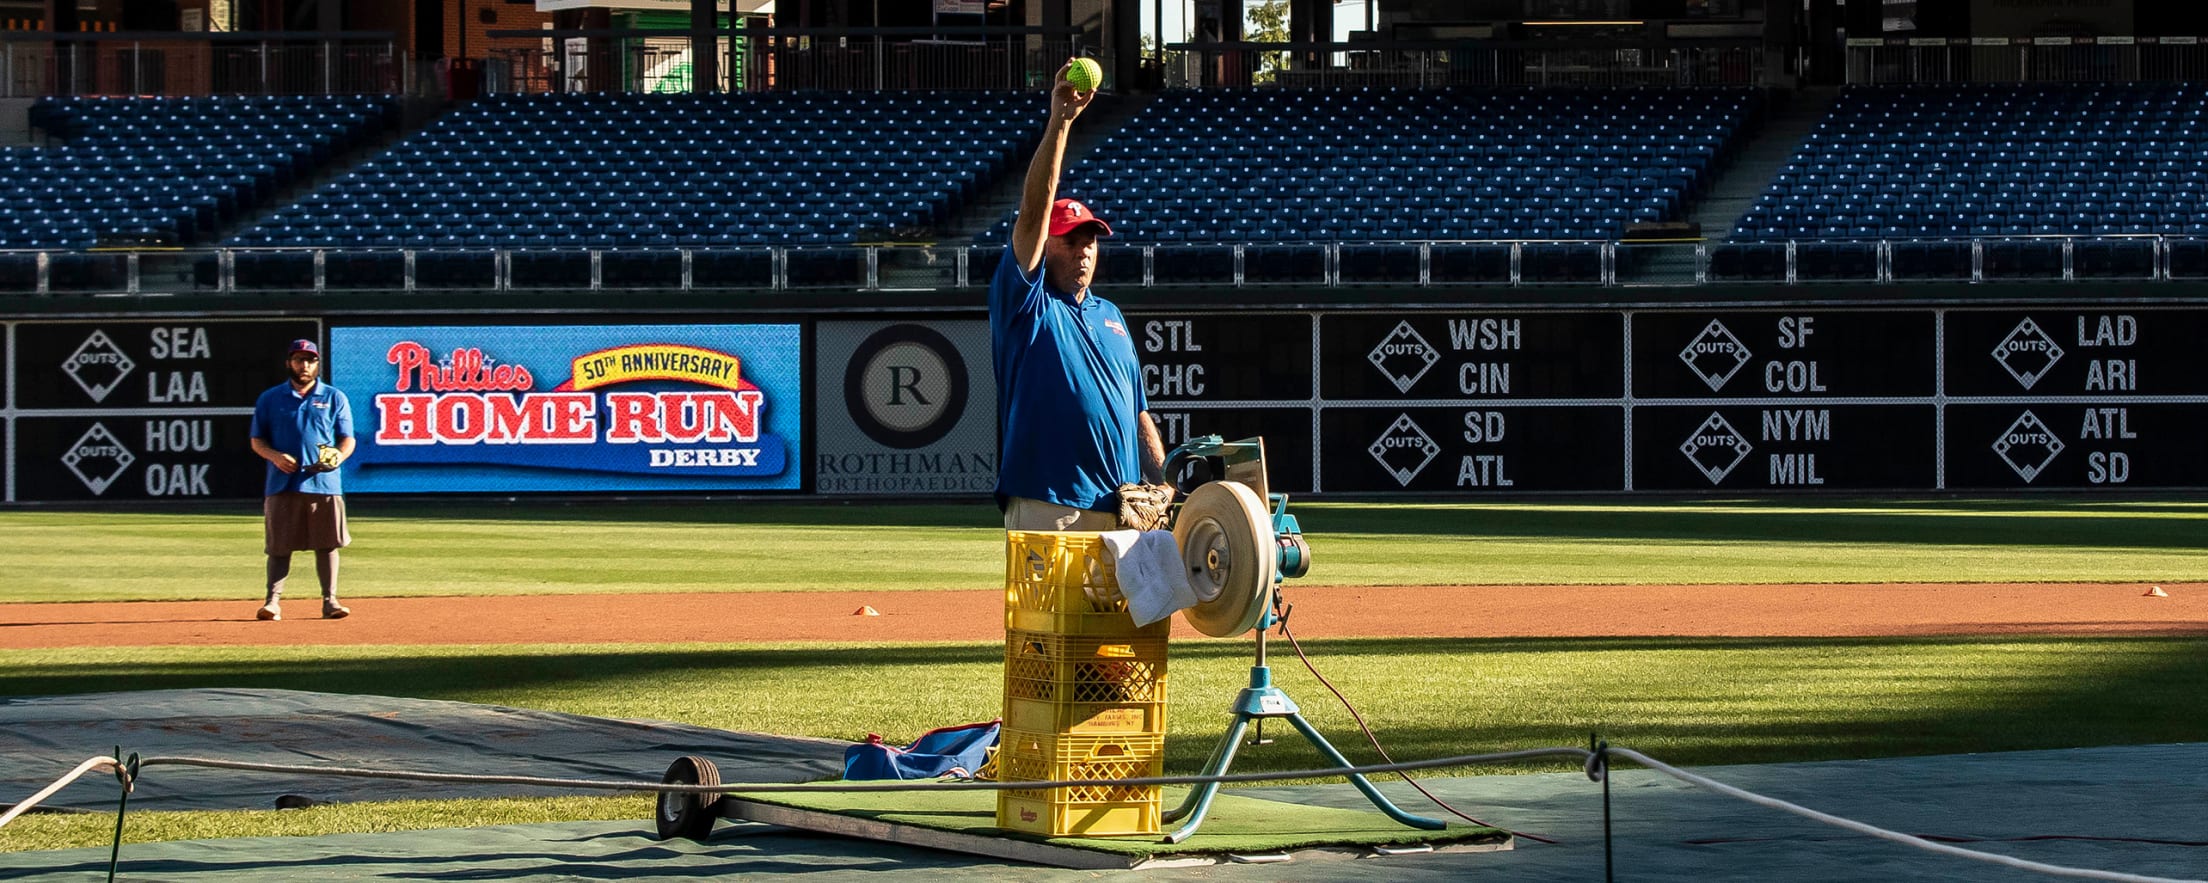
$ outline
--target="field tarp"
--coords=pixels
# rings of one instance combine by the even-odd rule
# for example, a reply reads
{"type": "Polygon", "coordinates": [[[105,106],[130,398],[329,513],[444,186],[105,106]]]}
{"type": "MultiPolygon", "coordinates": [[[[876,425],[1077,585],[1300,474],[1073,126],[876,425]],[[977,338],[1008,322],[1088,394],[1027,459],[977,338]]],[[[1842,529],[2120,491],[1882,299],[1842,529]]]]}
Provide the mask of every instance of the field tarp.
{"type": "MultiPolygon", "coordinates": [[[[667,722],[623,720],[460,702],[262,689],[191,689],[42,697],[0,697],[0,804],[13,804],[91,757],[121,751],[146,757],[186,755],[247,762],[546,777],[656,781],[680,755],[698,754],[715,762],[725,780],[767,783],[811,781],[839,776],[845,742],[741,733],[667,722]]],[[[456,784],[358,778],[309,777],[174,766],[146,768],[131,801],[133,809],[270,809],[280,795],[347,802],[582,793],[518,785],[456,784]]],[[[44,803],[48,806],[112,810],[119,792],[111,774],[88,775],[44,803]]]]}

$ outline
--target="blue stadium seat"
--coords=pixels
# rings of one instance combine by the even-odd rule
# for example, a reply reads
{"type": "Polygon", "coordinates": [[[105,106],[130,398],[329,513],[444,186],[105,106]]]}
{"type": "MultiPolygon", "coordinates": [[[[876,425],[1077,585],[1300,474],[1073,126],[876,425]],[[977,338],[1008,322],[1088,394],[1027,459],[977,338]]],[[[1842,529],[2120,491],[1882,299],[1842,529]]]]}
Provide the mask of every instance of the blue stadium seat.
{"type": "MultiPolygon", "coordinates": [[[[1734,146],[1762,101],[1752,91],[1725,89],[1617,89],[1563,90],[1356,87],[1339,89],[1174,91],[1159,96],[1066,173],[1061,193],[1084,200],[1113,223],[1120,241],[1130,243],[1204,243],[1224,241],[1363,241],[1551,237],[1615,239],[1629,222],[1675,220],[1707,184],[1710,164],[1734,146]],[[1289,162],[1278,157],[1316,157],[1312,162],[1289,162]],[[1241,145],[1265,144],[1263,155],[1241,145]]],[[[1011,227],[1007,215],[976,241],[1001,241],[1011,227]]]]}
{"type": "MultiPolygon", "coordinates": [[[[2183,113],[2145,108],[2198,108],[2208,97],[2208,87],[2196,84],[1855,86],[1846,90],[1730,235],[1735,240],[1802,238],[1916,239],[1962,237],[2086,236],[2182,233],[2199,214],[2200,181],[2185,176],[2208,157],[2208,149],[2183,113]]],[[[2020,245],[1989,259],[1988,273],[2004,278],[2045,278],[2046,264],[2020,245]]],[[[1951,278],[1952,262],[1939,248],[1912,250],[1910,270],[1951,278]]],[[[2136,263],[2124,262],[2122,273],[2136,271],[2136,263]]]]}
{"type": "Polygon", "coordinates": [[[846,244],[891,236],[950,217],[1009,168],[1013,157],[1032,148],[1042,97],[1034,93],[920,93],[854,92],[790,96],[777,93],[718,95],[497,95],[466,105],[230,240],[235,244],[360,245],[365,237],[383,245],[428,246],[669,248],[769,244],[846,244]],[[336,221],[374,223],[373,233],[352,233],[330,225],[336,221]]]}
{"type": "Polygon", "coordinates": [[[34,104],[29,118],[53,140],[53,146],[0,149],[0,176],[21,199],[0,201],[0,247],[79,248],[101,245],[183,245],[206,241],[257,203],[340,154],[389,129],[396,122],[396,102],[386,98],[348,96],[238,98],[219,103],[199,98],[47,98],[34,104]]]}

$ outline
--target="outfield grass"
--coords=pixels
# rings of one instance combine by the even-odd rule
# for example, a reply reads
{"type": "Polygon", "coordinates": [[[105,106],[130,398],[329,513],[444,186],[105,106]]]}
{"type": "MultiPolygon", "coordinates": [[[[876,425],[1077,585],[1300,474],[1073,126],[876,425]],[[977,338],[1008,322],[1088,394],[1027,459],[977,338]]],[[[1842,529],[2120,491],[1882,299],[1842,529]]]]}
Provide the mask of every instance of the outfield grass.
{"type": "MultiPolygon", "coordinates": [[[[1876,582],[2067,582],[2208,581],[2208,502],[2030,498],[1997,500],[1736,502],[1318,503],[1296,505],[1316,554],[1310,585],[1535,584],[1734,584],[1876,582]]],[[[592,504],[393,503],[364,497],[353,502],[356,545],[345,553],[345,586],[352,597],[652,592],[988,589],[1001,582],[1001,536],[987,504],[923,505],[672,501],[592,504]]],[[[149,513],[0,511],[0,601],[233,599],[257,595],[261,574],[259,514],[247,507],[149,513]]]]}
{"type": "MultiPolygon", "coordinates": [[[[2152,743],[2208,741],[2208,717],[2194,712],[2208,685],[2208,639],[1371,639],[1312,641],[1305,646],[1320,667],[1355,703],[1397,759],[1416,759],[1528,747],[1584,744],[1590,732],[1677,764],[1706,765],[2152,743]]],[[[933,726],[993,718],[998,714],[1002,647],[994,644],[515,647],[111,648],[0,652],[0,695],[46,695],[192,687],[266,687],[491,703],[612,717],[672,720],[720,728],[855,740],[872,731],[901,742],[933,726]]],[[[1208,639],[1175,642],[1172,650],[1167,768],[1178,773],[1198,770],[1226,721],[1224,707],[1248,676],[1247,642],[1208,639]]],[[[497,802],[460,802],[308,816],[301,831],[386,830],[549,819],[497,802]]],[[[1353,761],[1376,760],[1349,717],[1279,643],[1276,679],[1353,761]]],[[[132,840],[281,833],[262,814],[180,813],[129,835],[132,840]]],[[[0,828],[0,850],[105,843],[110,816],[0,828]]],[[[1321,768],[1322,759],[1283,728],[1275,745],[1243,752],[1238,771],[1321,768]]],[[[582,801],[561,810],[576,818],[648,818],[634,804],[582,801]]]]}

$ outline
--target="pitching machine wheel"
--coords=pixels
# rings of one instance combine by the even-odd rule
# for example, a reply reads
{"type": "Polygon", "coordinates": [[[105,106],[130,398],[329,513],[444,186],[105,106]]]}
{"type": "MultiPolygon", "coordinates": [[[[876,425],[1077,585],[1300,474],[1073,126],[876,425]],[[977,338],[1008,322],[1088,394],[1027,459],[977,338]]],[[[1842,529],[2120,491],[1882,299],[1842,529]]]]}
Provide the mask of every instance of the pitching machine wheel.
{"type": "Polygon", "coordinates": [[[1217,480],[1197,487],[1186,499],[1172,529],[1199,603],[1183,611],[1184,619],[1204,634],[1217,637],[1238,636],[1258,626],[1268,609],[1275,581],[1276,543],[1264,500],[1243,483],[1217,480]]]}
{"type": "MultiPolygon", "coordinates": [[[[723,793],[705,793],[662,792],[658,798],[655,816],[658,839],[664,840],[679,837],[702,841],[708,837],[714,824],[719,818],[723,793]]],[[[681,757],[672,764],[662,778],[662,783],[716,786],[722,784],[717,768],[709,759],[694,755],[681,757]]]]}

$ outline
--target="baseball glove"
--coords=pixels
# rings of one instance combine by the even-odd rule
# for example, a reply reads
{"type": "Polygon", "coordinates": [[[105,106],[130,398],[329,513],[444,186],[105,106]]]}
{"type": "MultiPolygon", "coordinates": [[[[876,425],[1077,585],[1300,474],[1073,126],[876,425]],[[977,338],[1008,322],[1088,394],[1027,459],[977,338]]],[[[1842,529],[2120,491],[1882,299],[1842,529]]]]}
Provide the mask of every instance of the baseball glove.
{"type": "Polygon", "coordinates": [[[1118,519],[1123,528],[1147,531],[1167,528],[1170,522],[1170,507],[1176,490],[1169,484],[1122,484],[1117,491],[1119,501],[1118,519]]]}
{"type": "Polygon", "coordinates": [[[317,459],[310,467],[310,471],[317,473],[335,471],[339,468],[341,460],[341,454],[338,448],[326,445],[318,445],[316,453],[317,459]]]}

